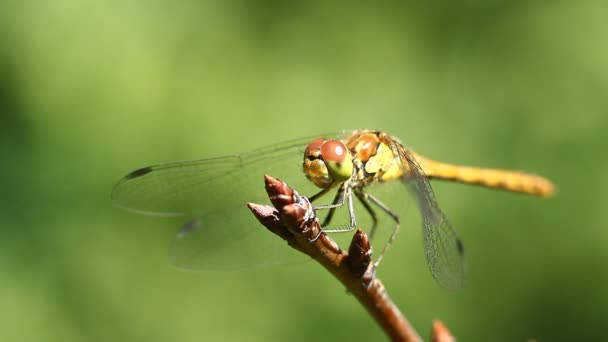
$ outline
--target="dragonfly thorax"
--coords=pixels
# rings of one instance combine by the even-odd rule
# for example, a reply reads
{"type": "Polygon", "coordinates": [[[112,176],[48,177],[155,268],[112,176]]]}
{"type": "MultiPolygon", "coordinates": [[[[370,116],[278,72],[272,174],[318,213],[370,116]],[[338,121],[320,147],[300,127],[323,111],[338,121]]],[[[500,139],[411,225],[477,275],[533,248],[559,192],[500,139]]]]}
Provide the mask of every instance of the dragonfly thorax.
{"type": "Polygon", "coordinates": [[[326,189],[346,181],[351,178],[354,169],[352,156],[345,144],[338,140],[329,140],[322,138],[318,138],[311,142],[305,150],[303,162],[303,170],[307,178],[317,186],[321,188],[326,189]]]}
{"type": "Polygon", "coordinates": [[[396,154],[393,148],[389,146],[382,132],[364,131],[360,131],[351,136],[346,142],[346,145],[353,155],[353,162],[355,166],[356,172],[353,180],[360,184],[360,186],[364,186],[373,182],[386,182],[395,179],[401,178],[405,167],[396,154]]]}

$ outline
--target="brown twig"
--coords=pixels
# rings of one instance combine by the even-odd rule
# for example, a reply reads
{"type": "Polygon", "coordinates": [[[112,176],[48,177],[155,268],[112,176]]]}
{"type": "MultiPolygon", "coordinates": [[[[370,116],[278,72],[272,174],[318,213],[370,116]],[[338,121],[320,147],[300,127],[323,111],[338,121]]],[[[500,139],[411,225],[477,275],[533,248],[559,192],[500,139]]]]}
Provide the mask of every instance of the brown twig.
{"type": "Polygon", "coordinates": [[[286,184],[269,176],[265,176],[266,188],[270,199],[274,207],[257,204],[248,203],[249,208],[260,222],[268,229],[286,241],[292,247],[316,260],[341,282],[361,303],[381,326],[389,337],[395,341],[422,341],[420,337],[390,298],[385,288],[380,280],[374,276],[370,266],[371,258],[371,248],[366,234],[362,230],[357,230],[352,240],[348,254],[341,249],[337,244],[324,233],[307,198],[300,196],[286,184]]]}

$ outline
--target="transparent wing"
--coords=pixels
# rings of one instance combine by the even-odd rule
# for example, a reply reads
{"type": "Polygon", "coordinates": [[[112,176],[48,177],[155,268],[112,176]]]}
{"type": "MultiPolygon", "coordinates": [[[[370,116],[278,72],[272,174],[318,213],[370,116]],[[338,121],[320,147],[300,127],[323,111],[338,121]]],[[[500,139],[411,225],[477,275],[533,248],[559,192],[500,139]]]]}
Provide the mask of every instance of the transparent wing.
{"type": "Polygon", "coordinates": [[[171,261],[177,266],[190,269],[236,269],[289,263],[300,260],[301,256],[285,247],[282,240],[263,230],[246,206],[246,202],[268,203],[262,175],[267,174],[280,178],[296,188],[302,194],[309,195],[317,190],[302,174],[302,158],[304,150],[312,138],[304,138],[278,144],[242,154],[195,161],[171,163],[141,168],[130,173],[118,182],[112,192],[112,200],[118,207],[144,214],[166,216],[184,216],[184,221],[169,249],[171,261]]]}
{"type": "MultiPolygon", "coordinates": [[[[221,203],[235,193],[240,196],[247,191],[252,179],[274,171],[278,172],[277,177],[286,177],[298,176],[297,181],[304,179],[301,170],[303,152],[310,138],[303,138],[262,148],[251,152],[201,160],[170,163],[140,168],[126,175],[114,186],[111,197],[115,205],[128,210],[149,215],[168,216],[201,215],[217,210],[212,203],[221,203]],[[221,192],[222,197],[218,197],[221,192]]],[[[253,197],[242,196],[243,202],[253,197]]],[[[256,192],[249,195],[254,196],[260,194],[256,192]]]]}
{"type": "Polygon", "coordinates": [[[433,276],[440,285],[449,290],[456,290],[463,287],[464,283],[465,264],[463,243],[439,207],[430,184],[422,169],[411,153],[398,143],[390,140],[389,147],[400,157],[402,164],[406,166],[404,173],[405,184],[416,200],[420,210],[423,222],[423,231],[425,250],[428,265],[433,276]]]}

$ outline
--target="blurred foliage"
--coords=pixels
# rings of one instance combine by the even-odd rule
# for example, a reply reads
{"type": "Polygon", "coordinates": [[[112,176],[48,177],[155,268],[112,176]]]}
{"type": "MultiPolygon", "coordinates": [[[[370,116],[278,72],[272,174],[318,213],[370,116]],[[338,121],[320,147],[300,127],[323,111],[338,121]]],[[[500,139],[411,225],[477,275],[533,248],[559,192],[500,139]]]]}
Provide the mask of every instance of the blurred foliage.
{"type": "Polygon", "coordinates": [[[0,154],[2,161],[0,221],[0,300],[2,304],[0,341],[95,341],[308,340],[322,336],[324,340],[382,340],[382,332],[345,290],[313,263],[269,270],[228,273],[188,273],[171,268],[166,259],[166,242],[173,232],[167,221],[124,213],[111,206],[108,195],[113,184],[130,169],[160,162],[228,154],[300,136],[352,128],[369,128],[389,131],[423,154],[449,162],[530,170],[550,177],[559,187],[558,197],[544,200],[461,185],[436,183],[435,190],[442,207],[462,236],[468,252],[469,273],[466,290],[452,294],[437,287],[425,266],[418,227],[405,226],[379,273],[396,302],[424,336],[433,318],[441,318],[461,340],[598,340],[605,335],[600,329],[608,316],[607,265],[608,188],[603,181],[608,165],[605,157],[608,97],[607,3],[598,1],[382,1],[372,4],[283,1],[17,1],[9,0],[0,5],[0,154]]]}

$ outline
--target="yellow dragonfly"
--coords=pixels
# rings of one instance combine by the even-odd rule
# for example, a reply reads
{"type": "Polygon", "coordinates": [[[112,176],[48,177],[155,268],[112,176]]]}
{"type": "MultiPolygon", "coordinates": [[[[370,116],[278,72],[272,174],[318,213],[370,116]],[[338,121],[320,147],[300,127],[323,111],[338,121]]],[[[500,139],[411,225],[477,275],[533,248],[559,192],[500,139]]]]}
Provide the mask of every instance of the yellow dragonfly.
{"type": "Polygon", "coordinates": [[[431,273],[439,284],[448,289],[459,289],[464,281],[464,249],[461,241],[437,203],[429,179],[443,179],[540,196],[550,196],[554,191],[553,183],[540,176],[514,171],[459,166],[431,160],[405,147],[395,138],[381,131],[357,130],[342,137],[297,139],[246,153],[216,158],[156,165],[138,169],[126,175],[115,186],[112,192],[112,200],[117,206],[144,214],[164,216],[181,216],[186,218],[170,248],[171,261],[177,266],[192,269],[230,269],[288,263],[294,261],[297,253],[288,253],[280,240],[270,234],[263,233],[246,206],[246,202],[262,202],[265,196],[262,186],[262,176],[268,174],[280,178],[317,203],[329,192],[335,191],[333,201],[315,205],[315,211],[327,210],[323,224],[326,232],[350,231],[357,226],[355,200],[366,210],[372,222],[368,230],[371,239],[375,235],[379,219],[374,209],[379,209],[395,222],[389,239],[372,266],[377,267],[397,234],[400,224],[399,208],[392,208],[368,191],[372,186],[399,181],[403,182],[411,194],[421,214],[426,258],[431,273]],[[334,228],[329,227],[335,212],[346,206],[348,221],[346,226],[334,228]],[[306,177],[301,177],[302,169],[306,177]]]}

